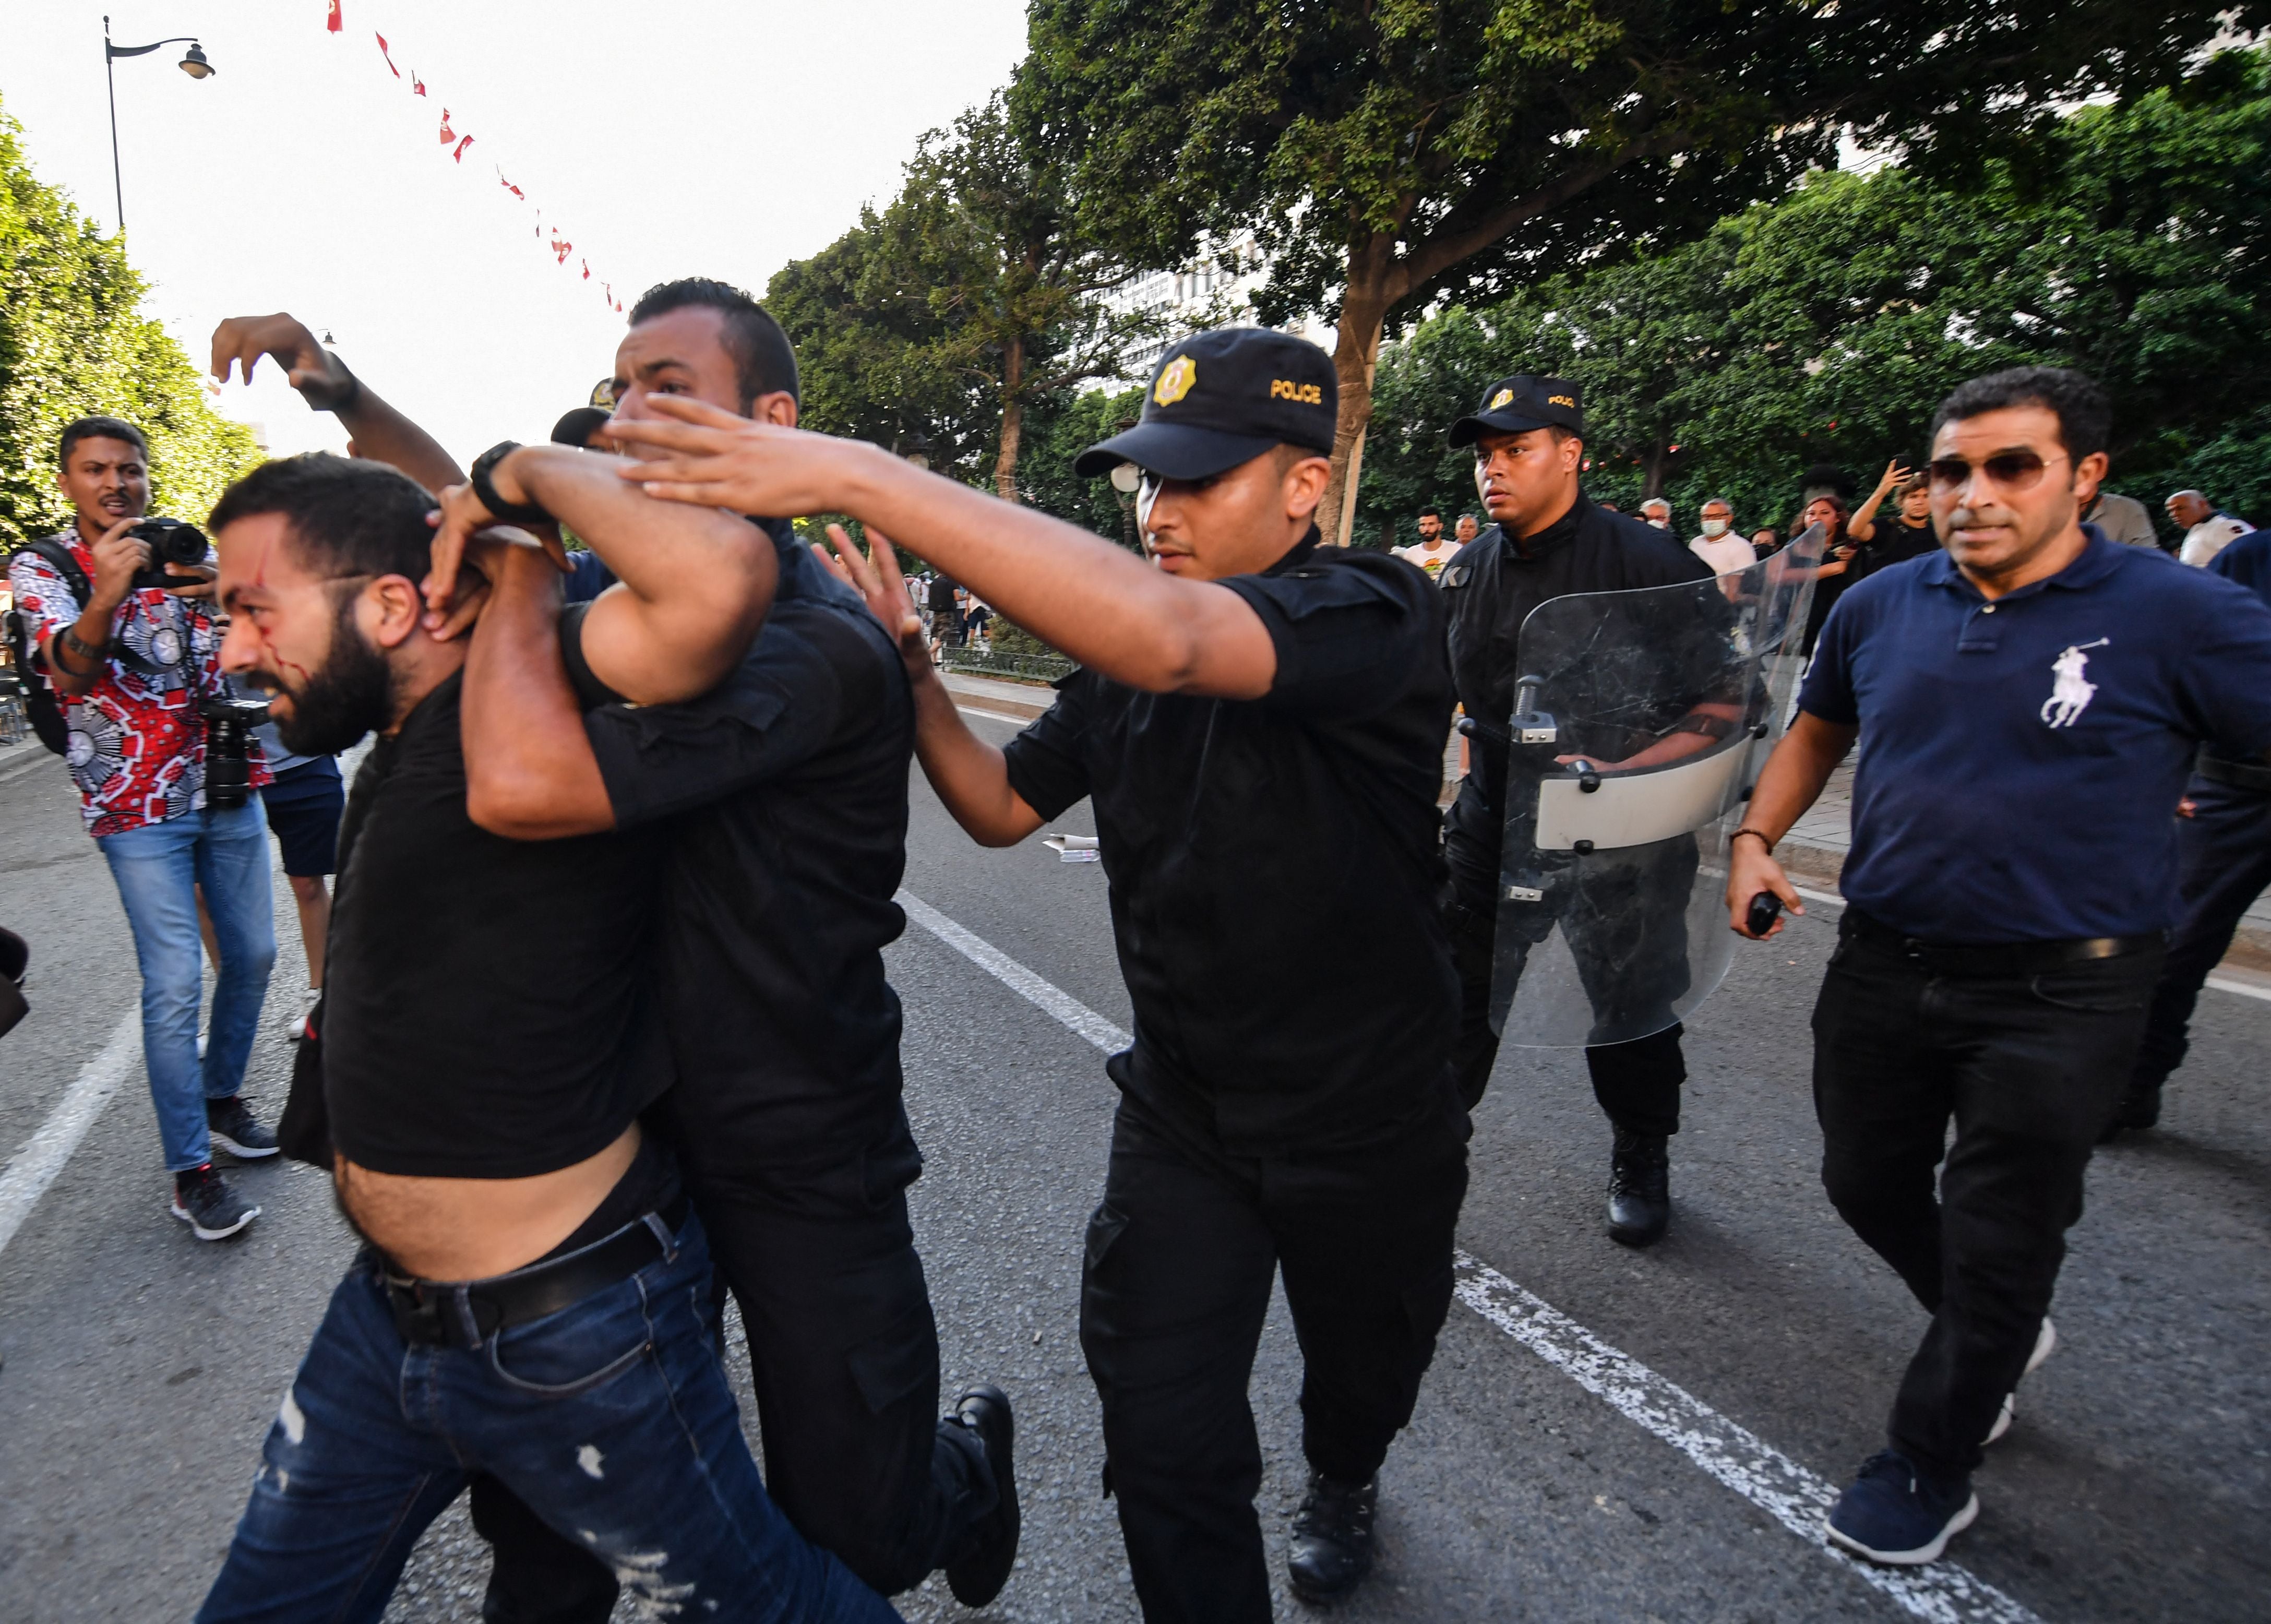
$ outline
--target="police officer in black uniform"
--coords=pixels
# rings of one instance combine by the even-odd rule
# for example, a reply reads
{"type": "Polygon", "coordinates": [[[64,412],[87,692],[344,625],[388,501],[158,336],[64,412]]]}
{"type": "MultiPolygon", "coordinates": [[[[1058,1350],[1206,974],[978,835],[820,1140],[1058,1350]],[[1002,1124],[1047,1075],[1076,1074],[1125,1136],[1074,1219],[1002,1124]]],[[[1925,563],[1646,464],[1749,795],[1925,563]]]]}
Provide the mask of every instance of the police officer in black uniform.
{"type": "Polygon", "coordinates": [[[1082,662],[1050,710],[1002,750],[972,734],[932,669],[888,546],[842,559],[899,644],[915,691],[918,756],[949,809],[982,844],[1014,844],[1085,796],[1092,802],[1136,1037],[1106,1069],[1121,1091],[1104,1195],[1088,1228],[1081,1327],[1136,1589],[1149,1620],[1269,1620],[1272,1592],[1255,1499],[1263,1466],[1247,1391],[1274,1278],[1281,1272],[1306,1367],[1301,1402],[1310,1486],[1294,1523],[1289,1576],[1301,1595],[1326,1599],[1351,1590],[1369,1569],[1378,1470],[1411,1410],[1448,1307],[1469,1127],[1449,1072],[1457,994],[1438,904],[1443,881],[1436,801],[1451,702],[1441,594],[1420,570],[1381,553],[1322,548],[1312,516],[1329,479],[1337,400],[1331,361],[1312,344],[1264,329],[1196,334],[1162,358],[1136,427],[1082,454],[1083,475],[1136,463],[1150,564],[1087,533],[914,469],[872,447],[757,428],[666,400],[654,412],[704,426],[674,436],[622,428],[681,453],[650,488],[780,511],[849,511],[1082,662]]]}
{"type": "MultiPolygon", "coordinates": [[[[1448,564],[1441,579],[1448,609],[1451,665],[1472,747],[1469,770],[1445,823],[1452,884],[1448,920],[1463,994],[1455,1069],[1468,1107],[1482,1099],[1500,1047],[1488,1017],[1499,920],[1498,882],[1505,824],[1508,742],[1503,726],[1513,711],[1520,629],[1538,605],[1569,593],[1610,592],[1710,578],[1711,568],[1664,532],[1592,503],[1581,489],[1584,429],[1581,386],[1572,380],[1519,374],[1491,384],[1477,411],[1451,426],[1449,443],[1475,448],[1478,485],[1493,524],[1448,564]]],[[[1595,1094],[1615,1129],[1609,1191],[1609,1235],[1627,1245],[1646,1246],[1662,1237],[1669,1220],[1667,1139],[1678,1130],[1685,1064],[1677,1023],[1647,1038],[1585,1050],[1595,1094]]],[[[1672,875],[1638,876],[1642,887],[1669,897],[1674,917],[1685,905],[1686,889],[1672,875]]],[[[1667,975],[1676,967],[1657,963],[1642,973],[1667,975]]]]}
{"type": "MultiPolygon", "coordinates": [[[[2158,1123],[2165,1080],[2181,1064],[2188,1047],[2188,1026],[2200,988],[2229,948],[2244,914],[2271,883],[2271,764],[2239,758],[2212,745],[2202,748],[2178,814],[2181,919],[2170,938],[2167,956],[2131,1081],[2103,1138],[2112,1141],[2126,1131],[2149,1129],[2158,1123]]],[[[2230,544],[2208,562],[2207,570],[2248,588],[2271,604],[2271,531],[2259,531],[2230,544]]]]}

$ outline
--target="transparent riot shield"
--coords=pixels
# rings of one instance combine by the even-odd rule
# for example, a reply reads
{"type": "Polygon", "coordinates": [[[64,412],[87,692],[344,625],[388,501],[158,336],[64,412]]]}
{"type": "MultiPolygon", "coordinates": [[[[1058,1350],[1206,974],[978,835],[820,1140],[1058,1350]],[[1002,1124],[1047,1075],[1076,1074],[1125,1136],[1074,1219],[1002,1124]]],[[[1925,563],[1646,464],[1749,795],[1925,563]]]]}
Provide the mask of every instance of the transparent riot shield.
{"type": "Polygon", "coordinates": [[[1491,1022],[1506,1046],[1571,1048],[1631,1041],[1669,1028],[1701,1004],[1724,979],[1734,946],[1724,907],[1726,846],[1764,761],[1786,721],[1800,663],[1798,650],[1826,538],[1818,525],[1751,568],[1697,583],[1552,599],[1530,615],[1520,632],[1497,920],[1491,1022]]]}

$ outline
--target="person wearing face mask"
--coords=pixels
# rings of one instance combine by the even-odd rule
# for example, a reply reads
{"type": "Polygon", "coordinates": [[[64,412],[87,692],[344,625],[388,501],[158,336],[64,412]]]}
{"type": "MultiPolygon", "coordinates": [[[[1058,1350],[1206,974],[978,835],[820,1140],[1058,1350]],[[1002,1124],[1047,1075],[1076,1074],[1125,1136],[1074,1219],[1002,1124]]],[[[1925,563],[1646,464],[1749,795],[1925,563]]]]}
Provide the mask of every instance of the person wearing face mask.
{"type": "Polygon", "coordinates": [[[1441,593],[1418,570],[1379,552],[1322,547],[1314,515],[1329,477],[1337,387],[1330,357],[1297,337],[1249,327],[1195,334],[1161,358],[1136,427],[1082,453],[1075,469],[1091,477],[1133,462],[1150,565],[1094,535],[914,468],[874,447],[745,423],[689,402],[656,401],[657,423],[618,424],[618,436],[664,453],[637,473],[652,493],[774,511],[846,512],[867,525],[872,557],[839,538],[838,563],[898,644],[915,697],[918,758],[949,810],[981,845],[1012,846],[1084,797],[1092,802],[1136,1036],[1106,1069],[1121,1091],[1103,1196],[1088,1227],[1081,1328],[1134,1584],[1147,1620],[1269,1620],[1272,1585],[1255,1501],[1263,1463],[1247,1393],[1275,1275],[1281,1273],[1306,1367],[1301,1411],[1309,1486],[1293,1521],[1288,1577],[1305,1598],[1344,1596],[1369,1571],[1379,1467],[1411,1412],[1448,1308],[1469,1128],[1449,1072],[1457,991],[1436,899],[1443,881],[1436,801],[1452,699],[1441,593]],[[885,533],[1081,663],[1047,713],[1001,749],[972,734],[931,668],[885,533]]]}
{"type": "Polygon", "coordinates": [[[1751,543],[1734,533],[1731,503],[1724,496],[1712,496],[1701,508],[1701,533],[1689,542],[1690,550],[1709,565],[1716,575],[1748,569],[1758,557],[1751,543]]]}
{"type": "Polygon", "coordinates": [[[1659,530],[1669,531],[1672,525],[1672,511],[1671,503],[1664,498],[1653,497],[1643,502],[1640,510],[1642,518],[1648,525],[1659,530]]]}

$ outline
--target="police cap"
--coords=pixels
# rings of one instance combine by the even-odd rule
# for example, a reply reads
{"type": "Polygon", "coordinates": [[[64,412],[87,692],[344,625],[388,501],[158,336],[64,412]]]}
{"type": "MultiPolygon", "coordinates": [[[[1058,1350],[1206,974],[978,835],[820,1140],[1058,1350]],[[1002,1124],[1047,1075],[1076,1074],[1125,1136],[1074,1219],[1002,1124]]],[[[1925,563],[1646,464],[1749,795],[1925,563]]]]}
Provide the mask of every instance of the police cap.
{"type": "Polygon", "coordinates": [[[1471,444],[1485,432],[1519,433],[1556,426],[1581,437],[1584,435],[1582,388],[1575,380],[1530,375],[1515,375],[1500,379],[1486,388],[1476,413],[1457,420],[1448,431],[1448,442],[1455,447],[1471,444]]]}
{"type": "Polygon", "coordinates": [[[1152,377],[1136,427],[1086,450],[1075,460],[1075,473],[1086,477],[1104,473],[1124,460],[1170,479],[1195,480],[1218,473],[1285,443],[1328,455],[1334,441],[1338,389],[1330,358],[1315,345],[1282,332],[1251,327],[1217,329],[1195,335],[1168,348],[1152,377]]]}

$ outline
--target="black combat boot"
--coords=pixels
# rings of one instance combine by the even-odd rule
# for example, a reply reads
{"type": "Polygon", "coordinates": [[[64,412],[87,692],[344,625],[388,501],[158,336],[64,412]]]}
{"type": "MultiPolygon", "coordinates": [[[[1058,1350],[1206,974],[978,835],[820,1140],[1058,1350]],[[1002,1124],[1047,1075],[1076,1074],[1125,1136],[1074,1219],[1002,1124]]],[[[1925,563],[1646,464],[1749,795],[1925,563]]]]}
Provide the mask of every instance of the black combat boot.
{"type": "Polygon", "coordinates": [[[1670,1217],[1667,1140],[1664,1136],[1635,1134],[1619,1127],[1616,1129],[1611,1175],[1608,1186],[1609,1237],[1620,1243],[1637,1248],[1652,1245],[1664,1234],[1670,1217]]]}
{"type": "Polygon", "coordinates": [[[1371,1571],[1378,1481],[1376,1476],[1358,1486],[1338,1482],[1312,1469],[1307,1494],[1293,1520],[1288,1572],[1293,1590],[1304,1601],[1334,1601],[1351,1593],[1371,1571]]]}

